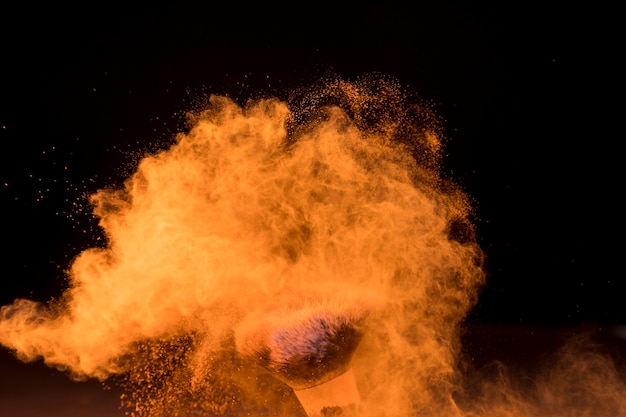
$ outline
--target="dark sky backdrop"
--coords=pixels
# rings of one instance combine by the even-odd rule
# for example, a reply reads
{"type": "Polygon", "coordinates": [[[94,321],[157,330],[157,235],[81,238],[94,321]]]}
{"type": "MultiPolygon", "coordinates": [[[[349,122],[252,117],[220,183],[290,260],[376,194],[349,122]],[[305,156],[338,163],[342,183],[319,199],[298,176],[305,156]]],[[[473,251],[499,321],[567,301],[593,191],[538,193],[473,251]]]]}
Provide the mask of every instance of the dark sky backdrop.
{"type": "Polygon", "coordinates": [[[328,67],[347,79],[375,71],[393,76],[413,91],[435,103],[445,122],[448,156],[445,167],[477,202],[477,230],[487,257],[488,283],[471,320],[511,323],[626,323],[626,278],[620,260],[623,246],[618,198],[622,187],[618,176],[616,143],[624,136],[609,128],[611,116],[618,114],[612,99],[619,49],[610,46],[617,39],[608,20],[617,11],[563,8],[549,3],[536,6],[506,2],[496,8],[449,1],[420,2],[400,7],[388,2],[366,5],[330,3],[281,6],[216,6],[209,2],[193,6],[152,5],[144,9],[87,5],[76,8],[47,5],[40,9],[30,5],[2,13],[0,61],[0,232],[2,236],[0,300],[4,305],[21,296],[44,301],[59,295],[66,284],[63,271],[80,251],[99,243],[100,233],[80,197],[105,186],[118,185],[130,174],[139,154],[164,147],[183,126],[184,114],[209,93],[228,94],[241,100],[262,93],[283,97],[294,87],[313,79],[328,67]]]}

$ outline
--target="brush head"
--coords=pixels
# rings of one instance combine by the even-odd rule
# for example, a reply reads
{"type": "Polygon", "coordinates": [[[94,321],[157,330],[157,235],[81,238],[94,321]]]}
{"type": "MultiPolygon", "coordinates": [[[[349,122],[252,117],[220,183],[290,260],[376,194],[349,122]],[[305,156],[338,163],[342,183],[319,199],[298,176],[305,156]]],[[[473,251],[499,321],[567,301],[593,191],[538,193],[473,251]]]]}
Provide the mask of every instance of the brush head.
{"type": "Polygon", "coordinates": [[[308,389],[324,383],[344,373],[349,369],[353,355],[363,336],[364,313],[350,310],[336,311],[321,309],[313,311],[301,311],[282,317],[273,317],[264,325],[252,332],[244,331],[239,344],[241,352],[267,369],[277,378],[296,390],[308,389]]]}

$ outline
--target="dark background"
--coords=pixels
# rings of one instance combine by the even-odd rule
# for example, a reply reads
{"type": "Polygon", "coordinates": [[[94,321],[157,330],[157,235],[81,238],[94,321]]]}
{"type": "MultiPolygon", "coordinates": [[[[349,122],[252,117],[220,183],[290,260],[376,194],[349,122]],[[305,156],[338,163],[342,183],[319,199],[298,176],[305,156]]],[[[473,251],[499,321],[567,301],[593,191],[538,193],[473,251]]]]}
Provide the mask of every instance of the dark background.
{"type": "Polygon", "coordinates": [[[0,233],[2,237],[0,303],[9,304],[18,296],[43,301],[59,296],[66,285],[63,271],[80,251],[104,241],[83,197],[102,187],[122,184],[141,155],[167,146],[176,132],[184,129],[184,114],[212,93],[229,95],[241,101],[261,93],[281,96],[329,69],[348,79],[375,71],[395,77],[408,89],[433,102],[444,119],[447,139],[444,171],[456,179],[476,202],[478,235],[487,257],[488,284],[469,320],[475,323],[608,326],[626,322],[626,279],[621,264],[623,241],[620,196],[619,144],[624,134],[610,126],[620,116],[617,78],[619,55],[617,27],[610,23],[617,10],[586,9],[547,3],[536,6],[506,1],[499,6],[440,1],[399,6],[389,2],[365,4],[335,2],[253,6],[241,4],[151,5],[144,9],[108,6],[23,6],[2,12],[0,62],[0,233]]]}

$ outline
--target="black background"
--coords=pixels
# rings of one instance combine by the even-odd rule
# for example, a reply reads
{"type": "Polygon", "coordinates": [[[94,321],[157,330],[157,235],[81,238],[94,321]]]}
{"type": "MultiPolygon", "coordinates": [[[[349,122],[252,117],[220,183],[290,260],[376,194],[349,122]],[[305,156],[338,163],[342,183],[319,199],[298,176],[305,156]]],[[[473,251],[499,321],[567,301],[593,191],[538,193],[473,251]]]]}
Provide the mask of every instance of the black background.
{"type": "Polygon", "coordinates": [[[391,3],[308,3],[284,5],[167,4],[136,7],[94,6],[25,6],[2,11],[0,66],[0,232],[2,236],[0,302],[6,304],[21,296],[42,301],[59,296],[66,285],[63,271],[80,251],[103,242],[83,197],[102,187],[121,184],[143,153],[167,146],[176,132],[184,128],[184,114],[210,94],[227,94],[241,101],[264,93],[284,97],[291,88],[309,82],[328,69],[350,79],[375,71],[395,77],[410,90],[435,103],[445,122],[447,155],[444,168],[476,201],[478,234],[487,257],[488,283],[468,320],[490,323],[613,325],[626,322],[626,278],[621,267],[622,247],[619,154],[622,132],[610,126],[621,116],[617,80],[619,55],[617,26],[610,24],[617,11],[509,2],[497,6],[441,1],[398,6],[391,3]]]}

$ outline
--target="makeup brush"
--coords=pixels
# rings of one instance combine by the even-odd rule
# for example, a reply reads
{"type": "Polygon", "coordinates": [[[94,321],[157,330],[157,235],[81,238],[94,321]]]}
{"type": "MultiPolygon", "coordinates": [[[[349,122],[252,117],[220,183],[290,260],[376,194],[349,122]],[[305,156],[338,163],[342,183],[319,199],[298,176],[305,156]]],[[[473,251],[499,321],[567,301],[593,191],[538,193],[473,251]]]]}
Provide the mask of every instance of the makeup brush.
{"type": "Polygon", "coordinates": [[[359,395],[351,365],[353,355],[363,336],[364,313],[351,310],[334,311],[330,309],[308,309],[288,313],[281,317],[275,316],[262,325],[251,331],[243,330],[240,334],[238,347],[241,352],[265,368],[274,376],[291,387],[309,417],[328,416],[339,416],[358,405],[359,395]]]}

